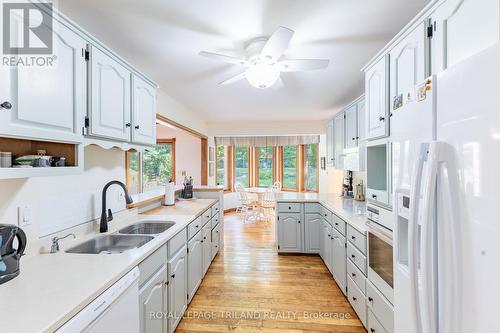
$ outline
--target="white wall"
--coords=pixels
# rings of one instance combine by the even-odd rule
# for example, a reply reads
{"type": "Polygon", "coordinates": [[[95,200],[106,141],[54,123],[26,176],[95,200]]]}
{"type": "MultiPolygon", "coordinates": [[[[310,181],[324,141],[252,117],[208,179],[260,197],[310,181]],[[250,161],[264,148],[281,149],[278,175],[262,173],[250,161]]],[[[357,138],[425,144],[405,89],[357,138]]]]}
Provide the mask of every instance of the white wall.
{"type": "Polygon", "coordinates": [[[227,122],[207,123],[209,136],[228,136],[232,135],[239,136],[280,135],[304,135],[321,134],[325,132],[325,126],[324,121],[282,121],[278,122],[227,122]]]}
{"type": "Polygon", "coordinates": [[[161,125],[157,125],[157,139],[167,139],[174,138],[176,139],[175,146],[175,154],[176,184],[182,183],[183,180],[182,171],[186,171],[188,177],[192,176],[196,185],[200,185],[201,171],[201,142],[200,138],[180,129],[171,128],[161,125]]]}
{"type": "MultiPolygon", "coordinates": [[[[87,146],[85,150],[85,169],[82,174],[70,176],[40,177],[22,179],[0,180],[0,223],[17,225],[19,206],[30,205],[32,214],[32,224],[23,228],[29,239],[35,239],[44,235],[65,229],[100,217],[101,203],[101,192],[103,187],[108,181],[115,180],[125,181],[125,165],[124,152],[117,149],[105,150],[95,146],[87,146]]],[[[108,207],[114,212],[125,209],[125,204],[121,189],[117,186],[113,186],[108,190],[107,201],[108,207]]]]}
{"type": "Polygon", "coordinates": [[[183,125],[203,134],[207,135],[207,125],[203,117],[198,113],[194,111],[189,109],[185,106],[172,98],[160,88],[157,93],[157,113],[158,113],[178,123],[183,125]]]}

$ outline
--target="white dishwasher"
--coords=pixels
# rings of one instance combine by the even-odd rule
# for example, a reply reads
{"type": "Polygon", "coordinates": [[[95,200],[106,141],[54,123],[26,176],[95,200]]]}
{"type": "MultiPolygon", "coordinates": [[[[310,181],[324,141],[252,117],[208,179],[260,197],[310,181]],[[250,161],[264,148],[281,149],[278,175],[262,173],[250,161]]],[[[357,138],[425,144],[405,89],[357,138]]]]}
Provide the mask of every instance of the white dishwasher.
{"type": "Polygon", "coordinates": [[[76,333],[80,332],[99,333],[119,332],[122,333],[135,333],[139,332],[140,321],[139,314],[139,294],[138,287],[139,269],[136,267],[128,273],[67,322],[56,331],[59,333],[76,333]]]}

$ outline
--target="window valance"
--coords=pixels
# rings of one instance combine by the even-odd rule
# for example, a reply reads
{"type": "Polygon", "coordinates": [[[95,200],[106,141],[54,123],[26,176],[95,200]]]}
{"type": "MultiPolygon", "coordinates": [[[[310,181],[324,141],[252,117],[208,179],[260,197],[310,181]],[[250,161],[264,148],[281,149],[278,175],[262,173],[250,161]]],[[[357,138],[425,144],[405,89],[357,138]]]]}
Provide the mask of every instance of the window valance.
{"type": "Polygon", "coordinates": [[[276,146],[289,146],[311,144],[315,144],[319,143],[319,135],[303,135],[299,136],[215,136],[215,145],[234,146],[248,146],[253,147],[276,146]]]}

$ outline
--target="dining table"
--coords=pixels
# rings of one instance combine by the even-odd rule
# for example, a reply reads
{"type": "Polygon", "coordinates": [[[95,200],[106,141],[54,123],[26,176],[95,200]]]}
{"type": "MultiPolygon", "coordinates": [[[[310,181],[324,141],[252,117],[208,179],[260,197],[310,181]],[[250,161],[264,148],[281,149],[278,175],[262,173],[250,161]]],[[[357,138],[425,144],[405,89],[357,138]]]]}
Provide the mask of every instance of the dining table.
{"type": "Polygon", "coordinates": [[[268,189],[267,188],[257,187],[247,187],[249,188],[245,188],[245,192],[256,195],[257,196],[256,207],[257,208],[253,213],[251,217],[255,220],[264,221],[267,219],[263,203],[264,201],[264,196],[266,192],[268,189]]]}

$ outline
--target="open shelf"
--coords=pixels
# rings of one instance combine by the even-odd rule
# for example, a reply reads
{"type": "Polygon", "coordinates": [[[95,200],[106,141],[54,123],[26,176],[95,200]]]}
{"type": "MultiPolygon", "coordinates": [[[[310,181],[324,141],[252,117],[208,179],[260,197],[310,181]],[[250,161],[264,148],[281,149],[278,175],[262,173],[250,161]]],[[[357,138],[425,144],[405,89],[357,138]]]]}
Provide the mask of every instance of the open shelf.
{"type": "Polygon", "coordinates": [[[77,144],[69,143],[53,142],[24,139],[10,138],[0,137],[0,152],[12,152],[12,165],[17,157],[28,155],[36,155],[38,150],[45,150],[47,156],[65,157],[65,167],[42,167],[20,168],[0,168],[0,179],[28,178],[33,177],[55,176],[76,174],[82,172],[83,166],[83,146],[77,144]]]}

